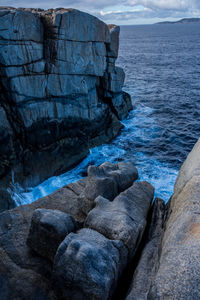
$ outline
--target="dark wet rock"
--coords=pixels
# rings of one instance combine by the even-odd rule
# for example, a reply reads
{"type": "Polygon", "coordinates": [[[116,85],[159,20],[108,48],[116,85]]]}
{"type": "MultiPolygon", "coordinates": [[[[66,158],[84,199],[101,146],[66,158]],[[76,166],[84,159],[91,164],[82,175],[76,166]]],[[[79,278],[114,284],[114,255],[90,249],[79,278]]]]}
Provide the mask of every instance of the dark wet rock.
{"type": "Polygon", "coordinates": [[[98,167],[94,166],[89,166],[88,171],[88,177],[85,189],[81,195],[84,204],[83,211],[86,215],[91,210],[94,205],[94,201],[96,197],[101,196],[106,198],[112,201],[118,194],[126,189],[131,186],[134,181],[138,178],[138,171],[132,163],[126,162],[120,162],[116,164],[111,163],[107,162],[98,167]]]}
{"type": "Polygon", "coordinates": [[[60,244],[68,234],[78,229],[78,225],[72,216],[57,210],[43,209],[36,209],[33,214],[29,234],[27,240],[27,245],[38,254],[53,261],[56,252],[60,244]]]}
{"type": "Polygon", "coordinates": [[[165,203],[162,199],[156,198],[152,208],[152,212],[150,222],[147,226],[149,227],[147,235],[143,244],[145,245],[142,251],[141,256],[133,277],[132,281],[126,300],[145,300],[149,299],[148,296],[152,283],[154,282],[155,276],[159,266],[159,260],[160,256],[162,239],[164,230],[165,219],[166,213],[165,203]]]}
{"type": "Polygon", "coordinates": [[[105,236],[110,239],[121,240],[127,248],[129,252],[129,258],[133,257],[135,253],[143,235],[146,225],[146,220],[148,212],[154,193],[154,189],[149,183],[145,182],[136,182],[128,189],[123,192],[115,198],[112,202],[102,197],[97,197],[95,201],[96,207],[90,211],[87,217],[85,222],[85,226],[95,230],[99,232],[105,236]]]}
{"type": "Polygon", "coordinates": [[[54,272],[54,281],[59,295],[59,299],[90,299],[105,300],[110,298],[115,287],[119,276],[122,265],[126,264],[126,258],[127,250],[121,241],[107,239],[101,234],[93,230],[87,229],[83,229],[75,234],[73,233],[69,234],[61,244],[55,256],[53,272],[54,272]]]}
{"type": "Polygon", "coordinates": [[[11,209],[15,207],[16,207],[16,203],[15,202],[11,197],[10,193],[7,190],[3,189],[1,190],[0,188],[0,212],[4,211],[5,210],[11,209]]]}
{"type": "Polygon", "coordinates": [[[28,205],[18,207],[12,210],[6,211],[0,214],[0,298],[5,300],[38,299],[58,300],[57,296],[55,295],[51,280],[52,272],[52,263],[48,260],[32,251],[27,245],[26,241],[29,234],[29,230],[31,225],[31,221],[34,211],[39,208],[43,208],[52,210],[56,210],[56,209],[69,214],[80,221],[84,221],[82,214],[79,212],[81,204],[79,199],[79,195],[85,186],[85,178],[76,183],[70,184],[56,191],[50,195],[40,199],[28,205]]]}
{"type": "Polygon", "coordinates": [[[0,130],[0,161],[1,165],[0,176],[0,186],[6,189],[11,181],[18,182],[24,186],[32,186],[51,176],[60,174],[78,163],[88,154],[89,148],[109,141],[118,134],[123,127],[119,120],[127,115],[132,106],[131,101],[122,90],[124,79],[124,73],[122,69],[115,66],[119,43],[119,26],[108,26],[97,18],[74,9],[51,9],[46,11],[38,9],[18,9],[1,7],[0,12],[0,130]]]}

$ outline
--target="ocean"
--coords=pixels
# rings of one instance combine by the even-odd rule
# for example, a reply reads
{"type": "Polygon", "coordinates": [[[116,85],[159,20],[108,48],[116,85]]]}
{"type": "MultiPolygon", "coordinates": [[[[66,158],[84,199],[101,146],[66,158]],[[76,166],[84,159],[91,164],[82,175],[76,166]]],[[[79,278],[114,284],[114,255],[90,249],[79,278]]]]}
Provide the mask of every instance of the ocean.
{"type": "Polygon", "coordinates": [[[91,149],[89,155],[78,166],[62,175],[50,178],[36,187],[24,191],[18,184],[14,184],[12,195],[18,205],[32,202],[71,182],[76,181],[81,178],[86,171],[89,164],[99,165],[105,161],[116,162],[123,160],[133,162],[139,170],[139,180],[148,180],[155,188],[155,195],[167,201],[173,193],[174,184],[180,167],[200,135],[200,23],[192,24],[170,24],[127,26],[121,26],[119,56],[116,64],[124,69],[126,76],[124,90],[131,94],[134,109],[130,113],[127,119],[123,120],[124,128],[119,136],[110,143],[91,149]]]}

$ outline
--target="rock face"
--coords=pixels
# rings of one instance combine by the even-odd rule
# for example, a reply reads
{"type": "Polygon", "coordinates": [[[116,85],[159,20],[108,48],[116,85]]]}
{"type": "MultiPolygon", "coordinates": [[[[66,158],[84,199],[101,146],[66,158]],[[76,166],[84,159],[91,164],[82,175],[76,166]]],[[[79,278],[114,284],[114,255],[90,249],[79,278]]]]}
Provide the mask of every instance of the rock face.
{"type": "Polygon", "coordinates": [[[122,241],[128,250],[129,254],[129,258],[132,258],[134,255],[140,242],[146,226],[146,221],[147,215],[154,193],[154,189],[149,183],[145,182],[136,182],[128,189],[117,196],[112,202],[100,196],[96,198],[95,203],[96,203],[96,207],[90,211],[87,217],[85,222],[85,226],[98,231],[108,238],[122,241]]]}
{"type": "Polygon", "coordinates": [[[84,190],[80,197],[83,198],[84,207],[83,208],[83,214],[87,215],[89,211],[93,208],[94,204],[94,200],[99,196],[104,197],[112,201],[118,194],[126,189],[131,186],[133,182],[138,178],[138,170],[134,167],[132,163],[125,163],[121,162],[117,164],[113,164],[108,162],[102,164],[102,165],[98,167],[94,166],[90,166],[88,169],[88,177],[85,189],[84,190]]]}
{"type": "Polygon", "coordinates": [[[55,255],[58,247],[60,244],[68,234],[78,229],[78,226],[74,218],[67,214],[57,210],[43,209],[36,209],[33,214],[29,235],[27,239],[27,243],[29,247],[30,247],[40,255],[53,261],[55,255]]]}
{"type": "Polygon", "coordinates": [[[174,194],[171,200],[170,210],[171,214],[167,223],[162,245],[162,250],[159,264],[159,268],[154,282],[149,293],[148,299],[158,299],[163,300],[167,299],[182,300],[193,300],[200,299],[200,292],[199,288],[200,280],[200,262],[199,258],[200,240],[200,216],[199,212],[200,204],[200,151],[200,140],[199,140],[183,165],[179,173],[179,175],[175,185],[174,194]]]}
{"type": "Polygon", "coordinates": [[[126,264],[127,251],[123,243],[118,240],[111,240],[106,238],[101,234],[96,231],[88,229],[82,229],[77,233],[68,235],[66,238],[61,244],[56,254],[54,262],[54,281],[58,291],[59,299],[78,299],[82,300],[87,299],[110,299],[113,291],[116,286],[121,267],[126,264]]]}
{"type": "Polygon", "coordinates": [[[160,200],[155,201],[150,227],[146,242],[136,269],[134,273],[132,283],[127,296],[127,300],[184,300],[193,300],[200,299],[200,292],[199,288],[200,282],[200,263],[199,259],[200,239],[200,214],[199,210],[200,206],[200,138],[182,166],[175,184],[174,193],[166,207],[166,209],[160,200]]]}
{"type": "MultiPolygon", "coordinates": [[[[166,213],[165,202],[161,199],[156,198],[152,208],[151,218],[148,227],[147,231],[148,231],[145,242],[145,247],[143,248],[139,262],[133,276],[132,281],[126,300],[145,300],[149,299],[148,294],[152,284],[154,281],[159,264],[160,253],[161,249],[161,244],[163,236],[166,213]]],[[[155,297],[154,299],[159,299],[155,297]]]]}
{"type": "Polygon", "coordinates": [[[6,188],[11,178],[11,172],[15,181],[25,185],[34,185],[48,177],[63,172],[77,163],[86,156],[90,147],[109,141],[118,134],[122,126],[119,120],[127,115],[128,111],[132,108],[130,96],[122,91],[124,79],[124,73],[122,69],[114,66],[118,54],[119,36],[119,27],[112,25],[108,26],[95,17],[73,9],[59,9],[51,10],[0,8],[0,160],[1,166],[0,170],[1,186],[6,188]]]}

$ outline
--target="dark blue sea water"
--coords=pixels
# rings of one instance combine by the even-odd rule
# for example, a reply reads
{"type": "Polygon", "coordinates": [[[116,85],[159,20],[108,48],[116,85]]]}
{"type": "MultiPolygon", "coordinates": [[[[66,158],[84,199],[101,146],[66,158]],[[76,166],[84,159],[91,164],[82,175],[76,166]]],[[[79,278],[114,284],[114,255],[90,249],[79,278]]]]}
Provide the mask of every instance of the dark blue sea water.
{"type": "Polygon", "coordinates": [[[106,161],[131,160],[138,168],[141,180],[148,180],[156,187],[156,195],[167,201],[173,192],[173,188],[178,171],[182,163],[200,135],[200,24],[172,24],[166,25],[121,26],[119,58],[116,64],[123,67],[126,73],[126,79],[124,90],[130,93],[132,97],[134,108],[127,119],[123,121],[125,127],[121,134],[109,144],[91,149],[90,153],[87,158],[76,167],[68,172],[58,177],[53,177],[25,193],[17,184],[14,185],[15,191],[13,195],[18,204],[29,203],[43,196],[68,183],[81,178],[82,174],[90,163],[98,165],[106,161]]]}

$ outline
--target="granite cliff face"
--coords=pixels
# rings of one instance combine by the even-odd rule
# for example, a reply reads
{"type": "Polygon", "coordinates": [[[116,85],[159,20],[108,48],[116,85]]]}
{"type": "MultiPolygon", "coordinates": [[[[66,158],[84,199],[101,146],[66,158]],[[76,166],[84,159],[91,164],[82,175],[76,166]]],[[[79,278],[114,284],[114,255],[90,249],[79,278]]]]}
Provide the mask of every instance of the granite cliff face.
{"type": "Polygon", "coordinates": [[[122,91],[125,74],[122,69],[114,65],[118,54],[119,36],[119,27],[112,25],[107,25],[95,17],[73,9],[58,9],[52,10],[1,8],[0,13],[0,160],[1,166],[0,171],[1,187],[6,187],[11,180],[11,173],[15,180],[25,186],[37,184],[46,178],[65,171],[85,157],[92,146],[107,142],[117,135],[122,127],[120,121],[132,107],[130,96],[122,91]]]}

